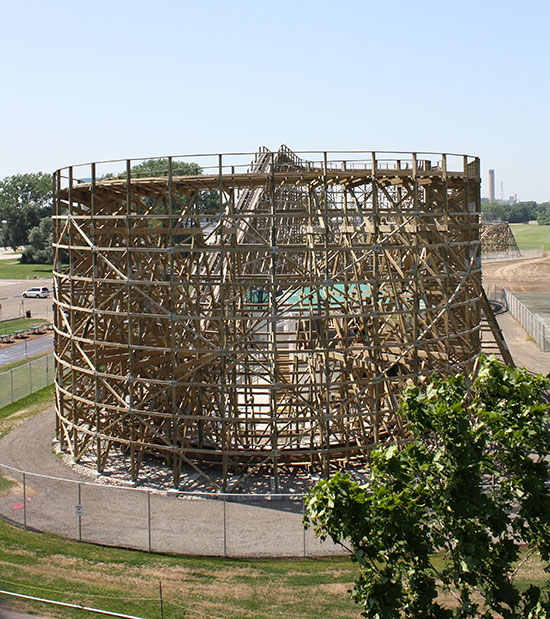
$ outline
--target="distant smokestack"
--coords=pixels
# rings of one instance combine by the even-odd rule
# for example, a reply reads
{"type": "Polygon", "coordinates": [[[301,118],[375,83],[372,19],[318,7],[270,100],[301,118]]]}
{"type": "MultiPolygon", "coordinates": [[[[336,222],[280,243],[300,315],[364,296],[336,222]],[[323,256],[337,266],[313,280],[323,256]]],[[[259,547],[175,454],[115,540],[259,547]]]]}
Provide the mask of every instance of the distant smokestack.
{"type": "Polygon", "coordinates": [[[495,184],[494,169],[489,169],[489,200],[494,202],[495,198],[495,184]]]}

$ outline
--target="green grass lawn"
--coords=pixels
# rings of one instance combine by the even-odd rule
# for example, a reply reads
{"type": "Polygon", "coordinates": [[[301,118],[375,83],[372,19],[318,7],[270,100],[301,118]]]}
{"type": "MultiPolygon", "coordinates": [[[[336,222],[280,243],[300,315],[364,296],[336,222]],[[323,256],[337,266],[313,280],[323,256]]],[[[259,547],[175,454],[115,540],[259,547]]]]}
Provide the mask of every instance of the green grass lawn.
{"type": "Polygon", "coordinates": [[[32,414],[38,414],[53,405],[53,384],[36,391],[14,402],[0,408],[0,432],[3,428],[2,424],[10,420],[11,417],[18,417],[25,412],[29,412],[32,414]]]}
{"type": "MultiPolygon", "coordinates": [[[[3,568],[0,577],[0,588],[29,595],[91,606],[101,609],[155,619],[161,617],[159,598],[159,580],[162,585],[165,618],[188,617],[242,618],[307,617],[357,617],[360,613],[347,594],[354,578],[355,568],[348,557],[310,560],[235,560],[169,556],[103,547],[70,541],[53,535],[27,532],[0,521],[0,562],[3,568]]],[[[55,612],[58,617],[92,617],[82,611],[49,607],[37,602],[19,607],[31,608],[36,612],[55,612]]],[[[0,596],[4,604],[9,598],[0,596]]]]}
{"type": "MultiPolygon", "coordinates": [[[[291,560],[238,560],[171,556],[105,547],[67,540],[58,536],[25,531],[0,521],[0,589],[154,619],[160,618],[159,581],[162,585],[165,618],[187,617],[200,618],[254,618],[359,617],[360,611],[348,595],[358,568],[346,557],[291,560]]],[[[522,588],[532,584],[544,586],[547,578],[539,557],[531,557],[521,568],[517,578],[522,588]]],[[[0,595],[0,601],[38,612],[48,612],[57,617],[93,617],[82,611],[50,607],[38,602],[19,603],[0,595]]],[[[443,595],[440,602],[455,605],[443,595]]]]}
{"type": "MultiPolygon", "coordinates": [[[[54,375],[53,364],[53,360],[46,355],[43,355],[34,360],[31,365],[27,365],[28,360],[20,366],[16,366],[11,369],[0,368],[0,407],[4,407],[13,401],[15,402],[46,387],[52,383],[54,375]]],[[[2,409],[0,408],[0,416],[2,409]]]]}
{"type": "MultiPolygon", "coordinates": [[[[160,619],[159,581],[163,592],[163,618],[170,619],[185,617],[218,619],[255,618],[344,618],[359,617],[360,609],[351,600],[348,592],[352,587],[358,568],[348,557],[288,560],[240,560],[197,557],[181,557],[106,547],[69,540],[59,536],[26,531],[0,520],[0,589],[13,592],[153,619],[160,619]]],[[[0,410],[0,431],[17,419],[42,412],[52,403],[52,388],[48,387],[0,410]]],[[[0,604],[49,616],[87,619],[98,615],[78,610],[52,606],[40,602],[22,601],[0,594],[0,604]]],[[[543,587],[548,580],[542,562],[534,555],[520,568],[517,579],[523,589],[532,584],[543,587]]],[[[0,475],[0,496],[12,493],[15,501],[20,499],[21,489],[16,483],[0,475]]],[[[454,601],[444,593],[439,600],[444,604],[454,605],[454,601]]]]}
{"type": "Polygon", "coordinates": [[[511,224],[511,229],[518,245],[520,249],[531,249],[531,248],[543,246],[545,251],[550,251],[550,226],[548,225],[543,226],[539,225],[523,224],[511,224]]]}
{"type": "Polygon", "coordinates": [[[0,279],[28,279],[41,278],[52,278],[52,265],[40,264],[20,264],[18,259],[0,259],[0,279]]]}
{"type": "Polygon", "coordinates": [[[0,322],[0,335],[7,335],[19,331],[32,328],[33,327],[46,324],[49,322],[44,319],[36,319],[19,318],[15,319],[7,320],[0,322]]]}

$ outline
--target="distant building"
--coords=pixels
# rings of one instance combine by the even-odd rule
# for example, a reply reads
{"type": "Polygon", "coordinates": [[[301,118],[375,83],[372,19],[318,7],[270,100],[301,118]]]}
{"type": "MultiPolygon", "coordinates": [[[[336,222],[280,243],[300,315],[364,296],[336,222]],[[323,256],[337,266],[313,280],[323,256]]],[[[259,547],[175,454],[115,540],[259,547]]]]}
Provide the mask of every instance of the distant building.
{"type": "Polygon", "coordinates": [[[494,169],[488,169],[489,189],[489,197],[481,199],[482,203],[487,201],[494,202],[505,205],[513,205],[517,203],[517,194],[511,196],[510,195],[508,199],[504,199],[503,187],[503,183],[501,183],[501,194],[502,194],[500,199],[496,199],[495,192],[495,173],[494,169]]]}
{"type": "Polygon", "coordinates": [[[494,169],[489,169],[488,173],[489,175],[489,200],[494,202],[495,198],[495,182],[494,169]]]}

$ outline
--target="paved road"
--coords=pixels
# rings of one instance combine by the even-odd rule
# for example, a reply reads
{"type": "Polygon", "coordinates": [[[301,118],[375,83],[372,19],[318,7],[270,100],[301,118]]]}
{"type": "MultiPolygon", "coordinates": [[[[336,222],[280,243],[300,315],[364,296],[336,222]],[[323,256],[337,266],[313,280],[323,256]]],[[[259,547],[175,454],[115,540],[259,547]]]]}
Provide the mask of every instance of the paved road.
{"type": "Polygon", "coordinates": [[[550,353],[541,351],[539,347],[531,340],[528,339],[528,334],[514,318],[509,312],[496,316],[513,357],[514,361],[517,366],[524,367],[532,372],[546,374],[550,373],[550,353]]]}
{"type": "Polygon", "coordinates": [[[0,280],[0,320],[5,320],[11,318],[25,317],[26,311],[30,310],[33,317],[40,317],[52,320],[52,299],[51,295],[46,298],[31,298],[23,299],[21,295],[23,291],[30,287],[39,286],[45,286],[52,290],[52,279],[31,279],[27,280],[0,280]]]}
{"type": "Polygon", "coordinates": [[[10,363],[45,352],[51,351],[53,348],[53,334],[49,333],[47,335],[30,339],[23,342],[9,345],[0,349],[0,366],[10,363]]]}

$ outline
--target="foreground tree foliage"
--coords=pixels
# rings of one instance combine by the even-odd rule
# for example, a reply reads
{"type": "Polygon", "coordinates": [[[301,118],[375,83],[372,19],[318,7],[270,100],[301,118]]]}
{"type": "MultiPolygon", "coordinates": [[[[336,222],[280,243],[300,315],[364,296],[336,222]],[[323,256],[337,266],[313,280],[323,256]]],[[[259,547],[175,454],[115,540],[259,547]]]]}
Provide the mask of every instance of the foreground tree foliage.
{"type": "Polygon", "coordinates": [[[329,538],[349,549],[360,570],[352,594],[366,618],[443,618],[492,617],[541,619],[550,616],[549,592],[533,587],[521,592],[513,582],[519,565],[537,551],[547,566],[550,558],[550,492],[546,485],[550,473],[545,458],[549,450],[548,406],[544,393],[550,384],[550,378],[534,377],[523,369],[505,367],[493,358],[482,359],[476,376],[433,379],[426,388],[410,386],[403,395],[400,414],[407,419],[411,441],[400,450],[396,444],[373,452],[370,481],[364,488],[341,473],[318,483],[307,497],[305,522],[322,539],[329,538]],[[454,609],[445,608],[437,600],[439,592],[455,597],[454,609]]]}

